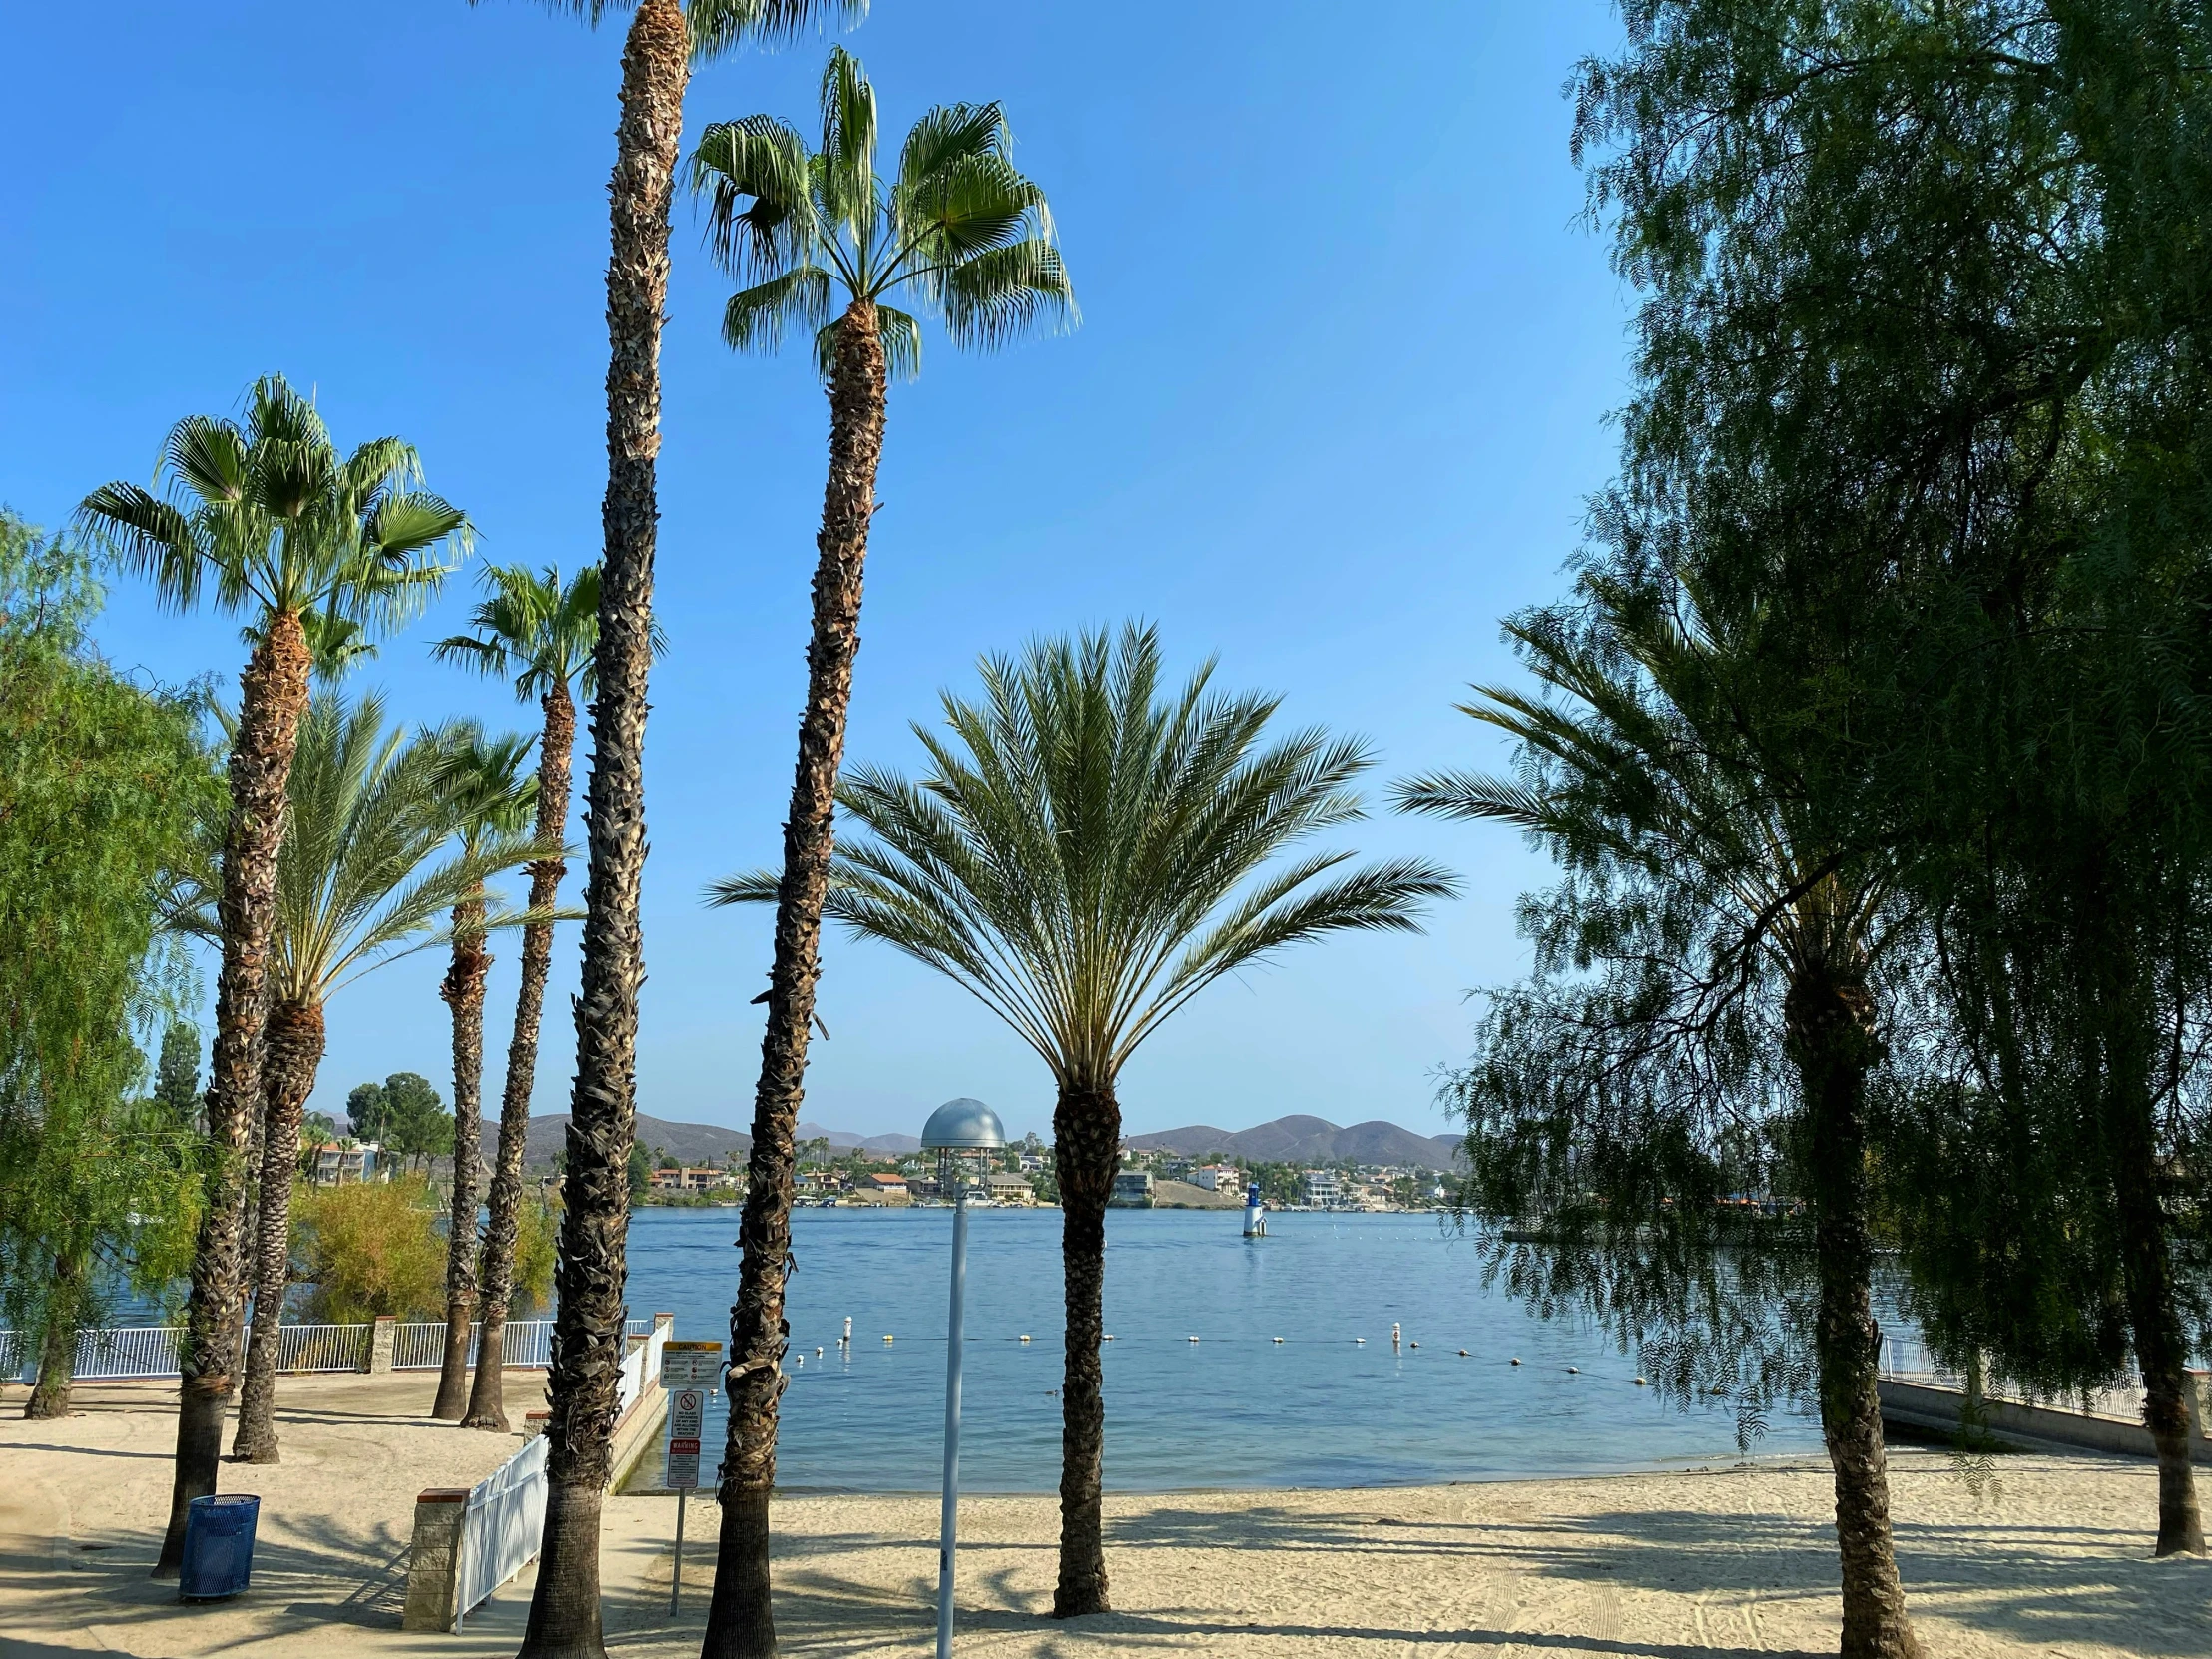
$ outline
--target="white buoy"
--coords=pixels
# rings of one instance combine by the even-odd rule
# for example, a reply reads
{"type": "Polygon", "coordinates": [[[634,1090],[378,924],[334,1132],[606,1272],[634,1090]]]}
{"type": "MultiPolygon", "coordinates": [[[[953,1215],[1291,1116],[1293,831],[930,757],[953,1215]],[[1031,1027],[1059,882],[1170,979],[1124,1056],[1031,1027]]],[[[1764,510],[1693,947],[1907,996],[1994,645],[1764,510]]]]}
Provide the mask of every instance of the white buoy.
{"type": "Polygon", "coordinates": [[[885,1345],[890,1345],[893,1341],[893,1334],[884,1334],[882,1340],[885,1345]]]}
{"type": "Polygon", "coordinates": [[[1364,1346],[1366,1341],[1364,1337],[1354,1338],[1356,1345],[1360,1346],[1364,1346]]]}
{"type": "Polygon", "coordinates": [[[1277,1336],[1272,1339],[1273,1344],[1279,1345],[1283,1344],[1285,1340],[1282,1336],[1277,1336]]]}
{"type": "Polygon", "coordinates": [[[1416,1350],[1419,1346],[1417,1340],[1407,1345],[1409,1349],[1416,1350]]]}
{"type": "Polygon", "coordinates": [[[1019,1342],[1025,1344],[1030,1343],[1032,1339],[1030,1334],[1024,1333],[1019,1336],[1019,1342]]]}
{"type": "Polygon", "coordinates": [[[1512,1367],[1518,1367],[1523,1363],[1519,1357],[1513,1357],[1509,1362],[1512,1367]]]}
{"type": "Polygon", "coordinates": [[[1192,1344],[1197,1344],[1200,1340],[1199,1336],[1195,1335],[1191,1335],[1187,1337],[1187,1341],[1192,1344]]]}
{"type": "Polygon", "coordinates": [[[1634,1379],[1634,1385],[1641,1387],[1647,1386],[1647,1381],[1643,1376],[1639,1376],[1634,1379]]]}
{"type": "Polygon", "coordinates": [[[1401,1347],[1400,1325],[1394,1321],[1391,1328],[1391,1338],[1393,1349],[1401,1347]]]}
{"type": "Polygon", "coordinates": [[[1579,1375],[1579,1367],[1574,1366],[1570,1366],[1565,1369],[1569,1375],[1579,1375]]]}
{"type": "Polygon", "coordinates": [[[1469,1357],[1468,1351],[1462,1348],[1462,1349],[1458,1351],[1458,1357],[1469,1357]]]}
{"type": "Polygon", "coordinates": [[[843,1322],[843,1333],[840,1340],[844,1345],[849,1345],[852,1339],[852,1319],[848,1315],[843,1322]]]}

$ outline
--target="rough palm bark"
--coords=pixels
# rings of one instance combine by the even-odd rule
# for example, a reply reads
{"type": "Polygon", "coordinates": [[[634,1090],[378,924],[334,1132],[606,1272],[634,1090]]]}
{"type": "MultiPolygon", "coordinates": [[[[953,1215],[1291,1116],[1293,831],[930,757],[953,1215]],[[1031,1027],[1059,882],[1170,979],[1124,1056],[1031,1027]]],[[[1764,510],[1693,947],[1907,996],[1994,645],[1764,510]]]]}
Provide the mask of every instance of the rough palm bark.
{"type": "Polygon", "coordinates": [[[1789,1052],[1799,1071],[1810,1130],[1819,1301],[1814,1343],[1824,1436],[1832,1464],[1842,1581],[1844,1659],[1918,1659],[1922,1651],[1909,1621],[1895,1558],[1878,1377],[1880,1332],[1871,1304],[1872,1244],[1868,1221],[1865,1083],[1879,1053],[1872,998],[1857,979],[1815,971],[1801,975],[1784,999],[1789,1052]]]}
{"type": "Polygon", "coordinates": [[[1055,1159],[1062,1206],[1065,1337],[1059,1573],[1052,1616],[1070,1618],[1109,1610],[1108,1581],[1103,1551],[1102,1484],[1105,1413],[1102,1369],[1105,1214],[1119,1164],[1121,1125],[1118,1103],[1110,1087],[1062,1087],[1054,1114],[1055,1159]]]}
{"type": "Polygon", "coordinates": [[[22,1412],[25,1419],[50,1419],[68,1416],[79,1326],[79,1313],[86,1263],[80,1258],[63,1255],[56,1258],[53,1289],[48,1299],[48,1314],[42,1334],[38,1366],[34,1386],[22,1412]]]}
{"type": "Polygon", "coordinates": [[[278,855],[283,831],[285,790],[301,715],[307,703],[311,657],[297,616],[273,614],[242,678],[240,716],[228,773],[232,804],[226,831],[219,912],[223,942],[206,1113],[211,1164],[204,1217],[195,1252],[184,1339],[180,1348],[181,1393],[171,1511],[154,1577],[175,1577],[179,1571],[190,1500],[215,1492],[226,1404],[239,1357],[241,1290],[244,1280],[241,1240],[248,1143],[262,1104],[260,1048],[278,855]]]}
{"type": "Polygon", "coordinates": [[[720,1491],[722,1514],[718,1566],[703,1659],[755,1659],[777,1651],[768,1568],[768,1510],[774,1483],[778,1406],[785,1382],[781,1365],[788,1335],[783,1299],[790,1261],[795,1142],[819,972],[821,924],[833,849],[833,805],[850,700],[864,564],[887,404],[885,365],[874,305],[856,299],[837,322],[829,394],[831,408],[830,463],[814,587],[808,682],[775,926],[767,1019],[740,1242],[743,1249],[739,1295],[732,1312],[728,1441],[720,1491]]]}
{"type": "Polygon", "coordinates": [[[612,248],[608,276],[608,484],[603,511],[604,552],[587,813],[589,861],[581,984],[577,1006],[578,1060],[569,1128],[549,1400],[548,1507],[522,1659],[602,1659],[598,1547],[602,1495],[610,1475],[610,1440],[623,1343],[627,1164],[633,1126],[637,998],[644,974],[638,898],[647,849],[642,767],[649,676],[660,398],[658,359],[668,272],[669,211],[689,65],[688,27],[677,0],[640,0],[625,43],[617,159],[610,187],[612,248]]]}
{"type": "MultiPolygon", "coordinates": [[[[523,1163],[554,926],[542,921],[525,928],[513,1035],[510,1043],[479,1277],[480,1327],[477,1368],[463,1426],[507,1432],[503,1390],[504,1330],[511,1304],[515,1248],[519,1226],[523,1163]]],[[[565,686],[557,684],[544,694],[536,832],[540,842],[558,846],[566,835],[575,727],[575,709],[565,686]]],[[[530,909],[550,913],[565,873],[565,860],[550,857],[531,863],[530,909]]]]}
{"type": "Polygon", "coordinates": [[[282,1313],[290,1277],[290,1207],[304,1105],[312,1090],[324,1046],[324,1018],[319,1004],[284,1001],[272,1010],[267,1023],[264,1060],[265,1114],[251,1337],[247,1352],[233,1454],[235,1460],[267,1464],[280,1461],[274,1419],[276,1368],[282,1313]]]}
{"type": "Polygon", "coordinates": [[[480,1125],[483,1019],[486,981],[494,959],[484,945],[485,901],[480,894],[452,910],[452,955],[439,992],[451,1012],[454,1089],[454,1149],[446,1282],[447,1316],[439,1385],[431,1415],[442,1420],[459,1420],[464,1414],[468,1397],[468,1345],[477,1299],[476,1265],[481,1162],[480,1125]]]}

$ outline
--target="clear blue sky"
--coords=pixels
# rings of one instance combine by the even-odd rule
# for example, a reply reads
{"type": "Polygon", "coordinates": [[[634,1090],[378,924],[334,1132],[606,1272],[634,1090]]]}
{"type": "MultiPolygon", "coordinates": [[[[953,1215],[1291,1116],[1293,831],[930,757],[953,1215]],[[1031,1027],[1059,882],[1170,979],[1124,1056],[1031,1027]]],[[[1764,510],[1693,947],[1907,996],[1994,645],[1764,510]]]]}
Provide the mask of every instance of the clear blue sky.
{"type": "MultiPolygon", "coordinates": [[[[1628,302],[1581,211],[1561,87],[1575,60],[1618,39],[1608,7],[1443,0],[1362,9],[1310,0],[1076,8],[999,0],[883,0],[848,43],[871,71],[891,139],[930,102],[1001,98],[1023,165],[1050,193],[1085,318],[1080,333],[973,359],[931,340],[921,380],[894,391],[870,562],[849,757],[912,766],[907,727],[986,650],[1135,615],[1156,620],[1179,664],[1218,652],[1221,683],[1283,692],[1284,718],[1365,733],[1384,755],[1376,777],[1500,757],[1451,706],[1465,682],[1510,674],[1497,618],[1559,591],[1588,495],[1611,471],[1628,302]]],[[[10,228],[0,306],[0,500],[51,526],[108,478],[147,479],[167,424],[189,412],[229,412],[260,372],[312,387],[341,444],[392,431],[419,445],[432,485],[472,513],[483,557],[575,566],[600,550],[605,213],[622,19],[595,32],[520,0],[394,0],[371,9],[247,0],[212,8],[126,1],[6,9],[0,221],[10,228]]],[[[658,602],[673,648],[654,678],[639,1106],[656,1117],[748,1122],[768,949],[765,919],[700,908],[704,881],[776,857],[794,747],[827,413],[804,359],[733,358],[715,332],[726,284],[700,254],[697,215],[679,200],[668,334],[658,602]]],[[[1121,1090],[1131,1132],[1202,1120],[1235,1129],[1292,1111],[1441,1130],[1433,1074],[1466,1049],[1467,990],[1521,970],[1513,901],[1543,870],[1506,830],[1378,817],[1340,838],[1372,854],[1421,850],[1453,864],[1468,888],[1421,936],[1326,942],[1211,990],[1139,1054],[1121,1090]]],[[[831,939],[806,1115],[835,1128],[908,1132],[945,1096],[981,1095],[1017,1129],[1049,1127],[1043,1066],[975,1004],[879,947],[831,939]]],[[[390,966],[333,1002],[317,1107],[337,1111],[352,1083],[410,1068],[449,1088],[448,1035],[432,957],[390,966]]],[[[166,616],[120,581],[101,632],[109,656],[170,681],[213,672],[230,694],[243,656],[234,619],[166,616]]],[[[470,577],[363,673],[412,721],[464,712],[527,727],[534,712],[425,658],[474,595],[470,577]]],[[[760,110],[809,119],[823,44],[713,65],[693,81],[689,126],[760,110]]],[[[561,941],[535,1109],[567,1109],[574,929],[561,941]]],[[[511,940],[493,980],[486,1097],[496,1100],[513,984],[511,940]]]]}

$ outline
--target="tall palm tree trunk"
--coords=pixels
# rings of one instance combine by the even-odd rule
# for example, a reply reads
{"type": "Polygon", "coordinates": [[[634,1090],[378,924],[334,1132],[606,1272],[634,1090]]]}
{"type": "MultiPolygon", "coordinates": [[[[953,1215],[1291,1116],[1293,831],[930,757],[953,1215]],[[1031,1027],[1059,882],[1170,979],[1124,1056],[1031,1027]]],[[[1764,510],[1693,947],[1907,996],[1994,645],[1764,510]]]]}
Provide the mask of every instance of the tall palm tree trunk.
{"type": "Polygon", "coordinates": [[[830,390],[831,421],[830,465],[814,586],[807,701],[803,712],[776,920],[767,1018],[741,1237],[741,1282],[732,1313],[728,1442],[722,1477],[718,1568],[703,1651],[704,1659],[757,1659],[777,1652],[769,1576],[769,1505],[774,1483],[778,1404],[785,1382],[781,1368],[788,1330],[784,1310],[798,1122],[819,968],[820,933],[833,847],[833,803],[849,707],[866,546],[887,403],[884,359],[874,305],[856,299],[838,322],[830,390]]]}
{"type": "Polygon", "coordinates": [[[259,1255],[255,1276],[251,1339],[248,1349],[233,1453],[235,1460],[268,1464],[280,1461],[274,1417],[276,1366],[282,1314],[290,1276],[290,1207],[304,1105],[311,1093],[324,1047],[324,1020],[321,1005],[286,1001],[273,1009],[268,1020],[263,1068],[266,1100],[259,1212],[259,1255]]]}
{"type": "Polygon", "coordinates": [[[1811,1131],[1819,1297],[1815,1343],[1823,1430],[1832,1463],[1843,1595],[1842,1659],[1918,1659],[1922,1651],[1909,1621],[1895,1558],[1878,1382],[1880,1333],[1871,1302],[1872,1247],[1867,1213],[1865,1078],[1878,1053],[1872,1000],[1862,982],[1816,972],[1801,976],[1784,999],[1789,1052],[1799,1071],[1811,1131]]]}
{"type": "Polygon", "coordinates": [[[192,1498],[215,1492],[226,1404],[239,1357],[242,1213],[249,1139],[262,1107],[260,1045],[286,785],[307,694],[311,658],[298,617],[280,612],[272,616],[242,678],[240,718],[229,768],[231,811],[226,832],[219,912],[223,943],[206,1114],[213,1165],[192,1271],[185,1337],[180,1349],[181,1394],[170,1518],[154,1577],[175,1577],[180,1571],[186,1518],[192,1498]]]}
{"type": "Polygon", "coordinates": [[[86,1262],[83,1255],[64,1252],[55,1259],[53,1287],[47,1300],[48,1314],[42,1330],[38,1368],[34,1386],[22,1413],[26,1419],[56,1419],[68,1415],[78,1335],[83,1316],[86,1262]]]}
{"type": "MultiPolygon", "coordinates": [[[[553,934],[552,922],[528,925],[523,936],[520,985],[502,1099],[498,1148],[490,1185],[487,1222],[480,1271],[480,1332],[473,1389],[462,1425],[507,1432],[503,1393],[504,1329],[511,1302],[515,1248],[519,1224],[523,1163],[553,934]]],[[[542,842],[559,845],[566,833],[575,725],[575,709],[564,685],[557,685],[542,698],[537,835],[542,842]]],[[[566,866],[560,858],[533,861],[529,904],[533,911],[549,912],[555,903],[566,866]]]]}
{"type": "Polygon", "coordinates": [[[468,1392],[468,1345],[477,1296],[476,1262],[481,1163],[481,1095],[483,1016],[486,980],[494,959],[484,947],[485,901],[480,895],[454,907],[452,956],[439,994],[451,1010],[454,1087],[453,1181],[448,1235],[447,1318],[439,1386],[431,1415],[443,1420],[458,1420],[464,1414],[468,1392]]]}
{"type": "Polygon", "coordinates": [[[1111,1084],[1100,1086],[1062,1085],[1054,1113],[1055,1160],[1062,1207],[1065,1320],[1060,1554],[1053,1617],[1068,1618],[1109,1610],[1108,1579],[1103,1555],[1102,1475],[1105,1416],[1102,1370],[1105,1215],[1119,1165],[1121,1117],[1111,1084]]]}
{"type": "Polygon", "coordinates": [[[628,1155],[633,1127],[637,996],[644,974],[638,898],[647,848],[642,768],[649,674],[660,396],[658,357],[668,270],[669,211],[689,65],[687,24],[677,0],[640,0],[625,44],[616,166],[610,183],[612,247],[607,285],[611,359],[608,380],[609,481],[603,510],[604,550],[588,814],[589,874],[577,1016],[578,1061],[569,1128],[551,1376],[547,1503],[540,1568],[521,1654],[524,1659],[602,1659],[598,1544],[622,1350],[628,1155]]]}

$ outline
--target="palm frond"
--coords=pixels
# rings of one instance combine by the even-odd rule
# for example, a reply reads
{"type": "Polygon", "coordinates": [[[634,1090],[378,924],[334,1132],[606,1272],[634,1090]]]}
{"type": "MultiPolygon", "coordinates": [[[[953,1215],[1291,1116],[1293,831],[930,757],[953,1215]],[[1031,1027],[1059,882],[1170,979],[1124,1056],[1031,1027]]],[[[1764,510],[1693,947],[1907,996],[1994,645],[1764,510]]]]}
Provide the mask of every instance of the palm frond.
{"type": "Polygon", "coordinates": [[[713,61],[749,41],[770,45],[787,42],[815,29],[831,27],[854,28],[867,16],[868,0],[688,0],[685,9],[691,36],[693,62],[713,61]]]}
{"type": "Polygon", "coordinates": [[[987,250],[944,272],[941,303],[948,332],[957,344],[986,350],[999,348],[1041,327],[1056,333],[1080,321],[1071,287],[1057,248],[1041,239],[1032,238],[987,250]]]}
{"type": "Polygon", "coordinates": [[[788,329],[799,326],[818,329],[826,323],[830,311],[830,281],[829,272],[808,264],[734,294],[726,304],[722,332],[725,343],[737,350],[768,354],[780,348],[788,329]]]}
{"type": "MultiPolygon", "coordinates": [[[[942,730],[916,729],[930,766],[919,781],[870,766],[849,769],[839,789],[839,807],[866,834],[838,846],[825,915],[852,934],[889,944],[960,983],[1032,1045],[1062,1079],[1107,1083],[1151,1030],[1220,975],[1331,931],[1414,927],[1420,907],[1456,890],[1448,871],[1411,859],[1336,873],[1353,855],[1329,851],[1276,862],[1293,845],[1360,813],[1351,784],[1374,760],[1364,745],[1311,729],[1268,741],[1274,699],[1214,693],[1206,664],[1177,692],[1161,696],[1159,642],[1150,628],[1035,643],[1017,659],[985,659],[977,698],[945,696],[942,730]]],[[[777,877],[757,871],[718,882],[708,892],[715,904],[770,902],[777,877]]]]}
{"type": "Polygon", "coordinates": [[[690,160],[690,189],[709,198],[708,247],[717,264],[733,275],[767,276],[786,271],[793,263],[809,259],[820,234],[811,197],[811,174],[805,141],[795,130],[767,115],[756,115],[708,126],[690,160]]]}
{"type": "Polygon", "coordinates": [[[822,141],[814,182],[826,226],[841,230],[862,245],[870,239],[878,209],[873,169],[877,130],[874,94],[859,60],[840,46],[832,46],[825,68],[820,94],[822,141]]]}

